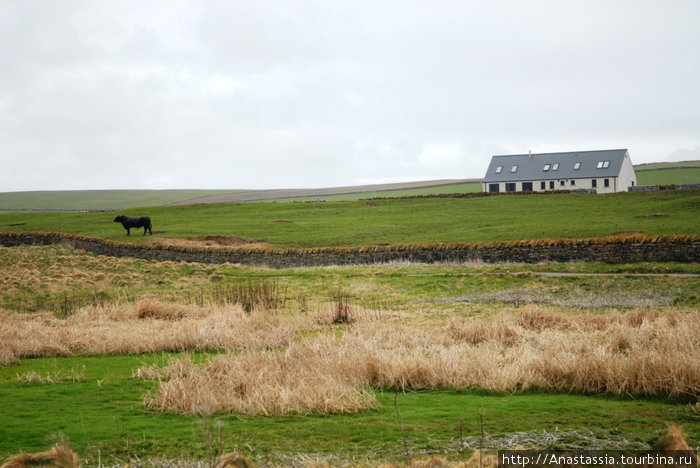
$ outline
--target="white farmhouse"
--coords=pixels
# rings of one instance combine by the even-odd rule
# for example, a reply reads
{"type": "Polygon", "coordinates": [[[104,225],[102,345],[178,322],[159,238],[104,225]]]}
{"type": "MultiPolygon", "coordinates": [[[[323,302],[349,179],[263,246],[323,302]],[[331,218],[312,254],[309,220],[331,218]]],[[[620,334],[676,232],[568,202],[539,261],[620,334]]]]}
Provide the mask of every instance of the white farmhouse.
{"type": "Polygon", "coordinates": [[[628,150],[624,149],[610,150],[493,156],[483,182],[483,191],[488,192],[542,191],[586,189],[595,189],[597,193],[609,193],[625,191],[636,184],[637,180],[628,150]]]}

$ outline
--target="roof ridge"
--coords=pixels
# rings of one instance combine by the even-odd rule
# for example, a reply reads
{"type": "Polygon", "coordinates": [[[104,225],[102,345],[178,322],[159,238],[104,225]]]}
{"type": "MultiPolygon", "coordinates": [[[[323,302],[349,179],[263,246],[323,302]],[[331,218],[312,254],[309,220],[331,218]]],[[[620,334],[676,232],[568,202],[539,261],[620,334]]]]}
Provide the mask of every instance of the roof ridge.
{"type": "MultiPolygon", "coordinates": [[[[559,152],[536,153],[532,153],[531,156],[556,155],[574,154],[589,153],[603,152],[624,151],[628,151],[628,148],[620,148],[616,149],[596,150],[571,151],[559,152]]],[[[528,156],[531,154],[525,153],[518,154],[493,155],[492,157],[503,157],[524,156],[528,156]]]]}

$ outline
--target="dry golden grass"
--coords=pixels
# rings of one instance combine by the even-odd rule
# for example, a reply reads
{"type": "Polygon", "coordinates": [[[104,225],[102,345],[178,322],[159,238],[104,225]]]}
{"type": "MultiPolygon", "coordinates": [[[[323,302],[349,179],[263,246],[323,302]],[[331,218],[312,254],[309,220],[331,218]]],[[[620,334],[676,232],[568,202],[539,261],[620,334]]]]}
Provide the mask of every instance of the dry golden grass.
{"type": "Polygon", "coordinates": [[[260,312],[245,313],[239,306],[213,306],[205,307],[189,306],[153,301],[146,301],[138,304],[124,305],[89,306],[64,319],[60,319],[49,313],[0,315],[0,364],[10,362],[22,357],[33,357],[141,353],[196,350],[270,348],[285,346],[293,340],[296,332],[304,326],[305,319],[260,312]]]}
{"type": "MultiPolygon", "coordinates": [[[[157,286],[163,283],[176,283],[186,285],[209,283],[205,266],[198,264],[167,262],[149,262],[144,260],[90,255],[65,245],[52,245],[50,246],[25,246],[8,248],[0,246],[0,286],[5,294],[25,293],[33,291],[40,295],[80,291],[108,291],[114,293],[120,288],[157,286]]],[[[56,312],[47,305],[47,311],[56,312]]],[[[36,311],[33,307],[28,310],[36,311]]]]}
{"type": "Polygon", "coordinates": [[[659,444],[659,449],[664,450],[691,450],[683,435],[681,428],[675,425],[669,426],[669,431],[660,439],[659,444]]]}
{"type": "Polygon", "coordinates": [[[55,445],[52,449],[48,451],[30,454],[22,454],[16,455],[11,458],[0,467],[1,468],[77,468],[81,465],[78,456],[68,448],[60,445],[55,445]]]}
{"type": "Polygon", "coordinates": [[[425,389],[477,387],[492,391],[512,391],[538,389],[554,392],[578,392],[592,394],[687,396],[697,395],[700,390],[700,363],[696,356],[700,343],[700,313],[683,314],[640,311],[596,317],[584,315],[573,317],[555,316],[530,305],[519,315],[501,315],[490,321],[454,320],[446,326],[432,328],[374,322],[361,322],[348,326],[342,334],[323,334],[290,344],[284,351],[254,350],[238,354],[217,355],[203,365],[195,365],[187,359],[174,361],[163,369],[150,368],[149,373],[160,380],[155,394],[146,398],[147,405],[159,410],[190,414],[217,412],[256,414],[282,414],[351,412],[373,407],[378,404],[368,388],[425,389]]]}
{"type": "Polygon", "coordinates": [[[220,457],[219,458],[216,463],[215,468],[253,468],[255,465],[246,457],[241,454],[225,454],[220,457]]]}
{"type": "Polygon", "coordinates": [[[146,299],[138,302],[136,309],[136,316],[140,319],[152,319],[173,321],[180,320],[189,315],[192,316],[198,315],[192,307],[188,307],[177,304],[169,304],[151,299],[146,299]]]}
{"type": "Polygon", "coordinates": [[[207,414],[223,412],[263,415],[354,412],[374,407],[376,403],[373,393],[342,379],[342,376],[317,369],[316,356],[303,356],[304,348],[292,345],[287,352],[245,352],[238,355],[228,354],[213,358],[203,366],[196,366],[189,357],[173,360],[162,371],[154,367],[144,368],[141,375],[145,377],[156,377],[160,380],[157,393],[153,396],[148,395],[145,399],[147,405],[158,410],[171,411],[187,414],[207,414]]]}

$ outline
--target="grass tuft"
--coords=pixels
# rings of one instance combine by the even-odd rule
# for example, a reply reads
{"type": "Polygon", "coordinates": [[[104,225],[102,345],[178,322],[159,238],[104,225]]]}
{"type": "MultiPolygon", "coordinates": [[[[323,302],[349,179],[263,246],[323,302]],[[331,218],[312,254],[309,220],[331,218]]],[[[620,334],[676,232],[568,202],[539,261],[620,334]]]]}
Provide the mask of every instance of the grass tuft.
{"type": "Polygon", "coordinates": [[[79,468],[80,464],[78,455],[67,447],[62,445],[56,445],[50,450],[43,452],[28,454],[23,454],[15,455],[2,465],[1,468],[28,468],[32,467],[55,468],[79,468]]]}

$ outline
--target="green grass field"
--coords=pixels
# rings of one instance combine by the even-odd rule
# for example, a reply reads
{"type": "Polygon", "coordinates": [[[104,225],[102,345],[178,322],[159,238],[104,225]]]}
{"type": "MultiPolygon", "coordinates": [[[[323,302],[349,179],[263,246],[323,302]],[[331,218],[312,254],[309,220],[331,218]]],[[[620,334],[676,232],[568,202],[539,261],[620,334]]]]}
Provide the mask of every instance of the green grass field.
{"type": "MultiPolygon", "coordinates": [[[[377,392],[382,409],[347,415],[323,416],[249,417],[234,415],[214,415],[211,419],[160,413],[146,410],[141,403],[141,396],[152,388],[152,383],[131,379],[131,373],[143,363],[161,360],[161,356],[144,355],[22,360],[20,364],[0,369],[0,399],[3,403],[3,423],[0,427],[0,459],[20,450],[39,451],[46,449],[52,440],[65,440],[93,466],[101,459],[103,463],[125,462],[134,458],[207,459],[207,432],[211,433],[213,447],[220,452],[242,452],[251,457],[280,462],[301,455],[365,462],[378,459],[403,460],[402,434],[393,405],[393,392],[377,392]],[[84,381],[55,384],[23,384],[17,382],[17,375],[31,370],[48,373],[58,370],[84,369],[84,381]]],[[[481,433],[479,414],[489,441],[510,438],[517,433],[527,433],[528,439],[545,441],[547,434],[559,434],[560,442],[549,444],[550,449],[585,443],[586,438],[595,437],[603,447],[614,448],[621,437],[631,442],[628,447],[640,448],[654,443],[670,422],[683,421],[686,431],[698,440],[700,424],[690,419],[683,404],[662,400],[543,394],[539,393],[503,394],[453,390],[400,394],[397,400],[412,458],[420,458],[419,452],[440,453],[458,460],[460,433],[471,445],[466,454],[478,446],[481,433]]]]}
{"type": "MultiPolygon", "coordinates": [[[[347,246],[420,242],[483,241],[545,238],[577,238],[602,236],[631,231],[649,234],[698,234],[700,207],[700,192],[690,191],[637,192],[594,196],[583,194],[497,196],[471,199],[396,199],[369,201],[314,203],[251,203],[157,207],[126,210],[124,214],[135,216],[149,215],[153,223],[154,239],[160,237],[191,237],[215,235],[235,235],[284,247],[347,246]]],[[[112,222],[117,213],[0,213],[0,231],[59,231],[133,242],[148,240],[136,232],[128,238],[122,226],[112,222]]]]}
{"type": "MultiPolygon", "coordinates": [[[[62,300],[79,307],[129,306],[145,297],[184,305],[202,300],[223,284],[257,281],[275,282],[285,297],[283,308],[259,313],[281,318],[307,317],[308,329],[301,329],[295,341],[325,333],[342,334],[353,326],[320,326],[313,318],[343,289],[348,303],[367,312],[378,326],[385,322],[427,329],[444,326],[454,319],[488,319],[502,314],[517,315],[532,308],[571,317],[589,313],[593,317],[622,312],[688,314],[698,311],[698,278],[690,276],[635,276],[630,273],[700,273],[699,264],[431,265],[391,265],[280,269],[194,264],[97,257],[62,245],[0,248],[1,313],[31,316],[45,310],[56,313],[62,300]],[[583,276],[538,276],[537,271],[583,272],[583,276]],[[97,299],[93,304],[72,302],[81,297],[97,299]]],[[[221,451],[243,453],[259,463],[290,465],[314,457],[328,460],[332,464],[404,460],[403,434],[393,405],[394,391],[380,388],[371,389],[381,406],[353,414],[273,416],[267,417],[217,413],[210,416],[192,416],[156,411],[145,406],[143,396],[154,392],[157,382],[134,378],[135,371],[145,365],[184,355],[179,352],[116,355],[99,352],[93,356],[77,352],[71,357],[29,357],[0,366],[0,400],[3,409],[0,430],[0,462],[16,452],[45,450],[56,440],[66,441],[90,467],[102,464],[124,464],[130,460],[208,460],[221,451]],[[31,373],[54,377],[54,382],[25,383],[31,373]]],[[[681,425],[692,447],[700,443],[700,421],[692,398],[632,397],[541,392],[486,392],[473,387],[401,392],[397,401],[412,461],[436,453],[457,461],[479,446],[483,428],[485,445],[493,450],[522,439],[521,446],[544,448],[596,447],[607,448],[645,448],[653,445],[670,424],[681,425]],[[460,442],[470,445],[462,451],[460,442]]],[[[217,354],[217,350],[195,352],[194,359],[201,362],[217,354]]],[[[116,318],[103,324],[106,328],[116,326],[116,318]]]]}
{"type": "MultiPolygon", "coordinates": [[[[627,265],[588,263],[521,265],[395,265],[278,269],[99,257],[61,245],[0,248],[0,367],[0,463],[16,452],[47,450],[55,440],[68,442],[87,466],[122,465],[134,460],[172,463],[190,460],[207,463],[221,452],[243,453],[260,464],[303,465],[307,459],[325,459],[332,465],[404,462],[404,434],[411,460],[424,459],[434,453],[455,461],[466,457],[483,441],[491,452],[514,443],[529,448],[651,448],[671,424],[681,426],[692,448],[700,444],[697,392],[677,397],[555,391],[546,386],[536,391],[485,392],[482,387],[413,388],[396,396],[404,433],[393,404],[395,393],[385,386],[368,388],[379,406],[354,413],[263,416],[235,413],[216,413],[206,416],[155,410],[144,402],[160,388],[159,380],[135,378],[142,366],[190,356],[201,365],[229,350],[233,356],[278,353],[281,358],[292,345],[360,330],[414,328],[413,347],[421,334],[479,320],[487,326],[509,318],[534,316],[543,320],[595,322],[621,316],[597,349],[623,361],[633,334],[649,334],[640,349],[655,345],[664,327],[653,328],[644,320],[691,320],[700,308],[700,265],[643,263],[627,265]],[[218,325],[201,315],[223,306],[239,312],[243,299],[230,295],[256,284],[270,285],[277,305],[248,313],[256,319],[249,328],[218,325]],[[155,342],[157,332],[182,329],[183,340],[140,355],[118,345],[133,335],[136,344],[155,342]],[[240,339],[262,335],[260,343],[218,347],[187,341],[190,335],[227,332],[240,339]],[[185,307],[193,317],[135,320],[143,302],[154,301],[164,309],[185,307]],[[359,324],[335,324],[328,319],[341,297],[359,324]],[[276,322],[290,327],[289,342],[271,342],[276,322]],[[72,352],[61,339],[84,325],[87,333],[69,341],[72,352]],[[114,331],[125,322],[137,324],[128,332],[114,331]],[[543,276],[551,272],[576,273],[571,276],[543,276]]],[[[469,199],[401,199],[307,203],[249,203],[137,208],[110,213],[18,212],[0,214],[0,231],[60,231],[138,243],[166,237],[240,236],[282,247],[324,246],[602,236],[617,233],[675,234],[699,232],[700,193],[696,190],[591,195],[575,194],[498,196],[469,199]],[[112,220],[118,213],[152,216],[155,235],[144,237],[134,231],[130,237],[112,220]]],[[[565,328],[545,328],[543,337],[569,332],[565,328]]],[[[660,339],[668,347],[682,334],[660,339]]],[[[688,375],[700,375],[690,360],[688,375]]],[[[502,333],[507,341],[513,325],[507,325],[502,333]]],[[[538,335],[536,331],[517,328],[519,333],[538,335]]],[[[647,378],[641,367],[633,378],[647,378]]],[[[697,348],[697,334],[691,334],[691,344],[697,348]]],[[[446,345],[436,340],[436,352],[446,345]]]]}

